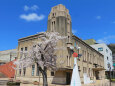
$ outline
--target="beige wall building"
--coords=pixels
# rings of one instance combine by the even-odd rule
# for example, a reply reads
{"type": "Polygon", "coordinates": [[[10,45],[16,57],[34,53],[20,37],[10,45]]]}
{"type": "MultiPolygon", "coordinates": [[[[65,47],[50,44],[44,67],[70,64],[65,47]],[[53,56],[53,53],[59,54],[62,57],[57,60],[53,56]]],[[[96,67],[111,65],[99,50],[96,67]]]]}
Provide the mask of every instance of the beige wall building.
{"type": "Polygon", "coordinates": [[[12,50],[8,50],[0,51],[0,65],[3,64],[7,63],[8,62],[12,61],[17,58],[17,49],[10,49],[12,50]]]}
{"type": "MultiPolygon", "coordinates": [[[[67,47],[67,49],[65,50],[61,50],[56,54],[59,58],[59,56],[63,56],[64,57],[60,60],[64,61],[64,63],[59,70],[55,71],[51,71],[47,70],[48,83],[51,84],[70,84],[71,80],[73,66],[74,62],[74,58],[72,56],[72,51],[70,47],[73,46],[74,48],[74,52],[77,52],[83,55],[81,57],[78,61],[78,64],[79,72],[82,84],[84,83],[83,74],[86,73],[90,79],[94,80],[94,81],[98,79],[104,79],[105,77],[104,70],[104,59],[103,55],[91,47],[79,38],[72,34],[71,17],[70,17],[68,9],[64,8],[66,7],[60,4],[52,8],[50,13],[48,17],[47,33],[48,32],[55,32],[55,31],[60,33],[60,35],[67,36],[67,40],[63,40],[63,41],[58,43],[58,46],[62,46],[63,45],[67,47]],[[82,48],[80,50],[76,50],[76,45],[77,45],[82,48]]],[[[35,64],[31,67],[29,67],[25,69],[18,70],[16,73],[16,79],[18,80],[31,82],[38,81],[41,83],[42,83],[42,74],[37,72],[37,65],[35,64]]],[[[18,51],[29,51],[30,47],[31,47],[33,42],[31,41],[40,41],[39,36],[37,33],[36,35],[34,35],[19,39],[18,42],[18,51]]],[[[18,52],[18,59],[20,59],[20,55],[18,52]]]]}

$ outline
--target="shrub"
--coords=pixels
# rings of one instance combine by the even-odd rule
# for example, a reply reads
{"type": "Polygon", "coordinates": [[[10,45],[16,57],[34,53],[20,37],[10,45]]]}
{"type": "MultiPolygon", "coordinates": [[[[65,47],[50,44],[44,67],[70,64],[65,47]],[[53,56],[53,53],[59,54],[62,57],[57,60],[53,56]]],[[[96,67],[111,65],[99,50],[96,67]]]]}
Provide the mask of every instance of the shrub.
{"type": "Polygon", "coordinates": [[[11,81],[7,82],[7,84],[8,86],[13,85],[20,85],[20,82],[14,82],[11,81]]]}
{"type": "Polygon", "coordinates": [[[112,82],[115,82],[115,79],[111,79],[112,82]]]}

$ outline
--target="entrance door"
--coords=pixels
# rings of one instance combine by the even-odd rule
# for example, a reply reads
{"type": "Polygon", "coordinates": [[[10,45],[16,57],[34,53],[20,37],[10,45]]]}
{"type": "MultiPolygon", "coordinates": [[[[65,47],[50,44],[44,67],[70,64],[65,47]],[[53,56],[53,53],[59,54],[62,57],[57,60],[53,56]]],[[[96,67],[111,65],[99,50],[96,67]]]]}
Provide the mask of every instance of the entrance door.
{"type": "Polygon", "coordinates": [[[66,84],[69,85],[70,85],[71,79],[71,75],[68,71],[66,74],[66,84]]]}
{"type": "Polygon", "coordinates": [[[95,71],[96,78],[98,81],[99,77],[99,71],[95,71]]]}

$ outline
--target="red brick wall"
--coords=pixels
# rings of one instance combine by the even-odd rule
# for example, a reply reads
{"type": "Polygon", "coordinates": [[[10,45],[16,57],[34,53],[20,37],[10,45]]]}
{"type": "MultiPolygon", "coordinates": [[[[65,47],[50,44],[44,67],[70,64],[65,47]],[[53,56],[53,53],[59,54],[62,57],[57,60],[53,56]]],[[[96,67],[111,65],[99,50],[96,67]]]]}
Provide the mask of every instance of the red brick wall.
{"type": "Polygon", "coordinates": [[[10,78],[13,78],[15,75],[15,70],[16,69],[12,68],[16,66],[12,63],[15,61],[12,61],[10,62],[0,66],[0,72],[4,74],[6,76],[10,78]]]}

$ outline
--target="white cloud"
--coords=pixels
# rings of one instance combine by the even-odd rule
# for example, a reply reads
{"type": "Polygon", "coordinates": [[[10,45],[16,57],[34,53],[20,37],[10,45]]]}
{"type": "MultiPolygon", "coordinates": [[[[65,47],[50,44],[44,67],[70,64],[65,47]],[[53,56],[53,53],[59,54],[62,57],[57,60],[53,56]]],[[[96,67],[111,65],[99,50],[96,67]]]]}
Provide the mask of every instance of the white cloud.
{"type": "Polygon", "coordinates": [[[115,35],[110,35],[112,36],[108,36],[97,40],[97,43],[104,43],[109,44],[111,40],[112,41],[115,40],[115,35]]]}
{"type": "Polygon", "coordinates": [[[96,41],[98,42],[96,43],[104,43],[108,44],[108,41],[106,40],[100,39],[96,41]]]}
{"type": "Polygon", "coordinates": [[[46,17],[43,15],[38,15],[35,13],[31,13],[27,15],[25,14],[20,15],[20,18],[25,20],[28,21],[39,21],[44,19],[46,17]]]}
{"type": "Polygon", "coordinates": [[[96,19],[100,20],[101,18],[101,16],[96,16],[96,19]]]}
{"type": "Polygon", "coordinates": [[[28,11],[29,9],[29,8],[26,4],[24,7],[24,11],[28,11]]]}
{"type": "Polygon", "coordinates": [[[31,8],[31,10],[37,11],[35,10],[39,9],[37,5],[33,5],[31,8]]]}
{"type": "Polygon", "coordinates": [[[72,28],[72,33],[75,34],[77,33],[77,30],[73,29],[72,28]]]}
{"type": "Polygon", "coordinates": [[[34,5],[30,7],[26,5],[24,7],[24,11],[30,11],[28,10],[35,11],[40,8],[36,5],[34,5]]]}

